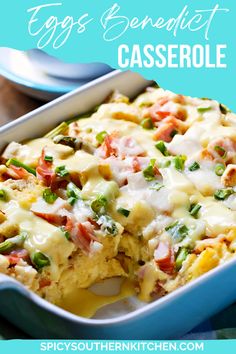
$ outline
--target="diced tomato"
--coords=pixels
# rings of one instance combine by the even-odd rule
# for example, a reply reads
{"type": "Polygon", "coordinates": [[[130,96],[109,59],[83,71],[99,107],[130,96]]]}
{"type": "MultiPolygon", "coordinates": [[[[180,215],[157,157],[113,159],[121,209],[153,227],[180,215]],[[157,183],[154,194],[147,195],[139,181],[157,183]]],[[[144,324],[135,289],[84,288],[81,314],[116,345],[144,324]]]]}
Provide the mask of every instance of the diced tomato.
{"type": "Polygon", "coordinates": [[[27,250],[23,249],[18,249],[20,250],[15,250],[11,252],[10,253],[10,254],[6,256],[8,259],[10,263],[10,265],[16,265],[21,260],[19,259],[27,260],[29,258],[29,254],[27,250]]]}
{"type": "Polygon", "coordinates": [[[160,241],[157,248],[154,253],[154,258],[157,264],[162,271],[168,274],[172,274],[174,271],[174,253],[170,245],[166,242],[160,241]]]}
{"type": "Polygon", "coordinates": [[[55,180],[56,179],[56,175],[54,171],[52,169],[52,162],[46,161],[45,160],[45,149],[43,149],[42,152],[41,156],[39,159],[37,169],[36,167],[37,178],[43,182],[46,186],[51,186],[55,180]]]}

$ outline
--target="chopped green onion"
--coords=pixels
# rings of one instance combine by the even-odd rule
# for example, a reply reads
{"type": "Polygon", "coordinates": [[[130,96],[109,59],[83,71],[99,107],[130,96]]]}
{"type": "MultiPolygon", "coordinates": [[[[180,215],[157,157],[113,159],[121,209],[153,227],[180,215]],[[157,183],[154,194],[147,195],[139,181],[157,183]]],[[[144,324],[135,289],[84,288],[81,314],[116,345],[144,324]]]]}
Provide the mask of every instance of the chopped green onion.
{"type": "Polygon", "coordinates": [[[8,197],[7,192],[3,189],[1,189],[0,192],[0,200],[7,201],[8,201],[8,197]]]}
{"type": "Polygon", "coordinates": [[[191,216],[196,217],[198,216],[198,213],[201,208],[201,205],[199,204],[192,204],[190,207],[189,211],[191,216]]]}
{"type": "Polygon", "coordinates": [[[212,107],[210,106],[206,107],[198,107],[197,109],[199,113],[203,113],[208,111],[212,109],[212,107]]]}
{"type": "Polygon", "coordinates": [[[155,144],[155,146],[164,156],[169,156],[169,153],[168,152],[165,144],[164,141],[161,140],[159,141],[155,144]]]}
{"type": "Polygon", "coordinates": [[[82,143],[79,139],[73,137],[61,135],[58,135],[53,138],[53,142],[56,144],[59,144],[63,145],[68,146],[74,149],[76,148],[77,150],[81,149],[82,143]]]}
{"type": "Polygon", "coordinates": [[[154,169],[155,161],[156,161],[155,159],[151,159],[149,165],[143,170],[143,174],[144,178],[148,181],[151,181],[155,179],[155,173],[154,169]]]}
{"type": "Polygon", "coordinates": [[[214,148],[214,149],[219,155],[219,156],[223,158],[223,159],[226,158],[227,154],[227,151],[222,147],[218,145],[217,144],[214,148]]]}
{"type": "Polygon", "coordinates": [[[97,224],[101,226],[101,230],[104,232],[109,235],[116,236],[118,233],[118,229],[116,225],[116,224],[112,218],[106,215],[102,215],[97,221],[97,224]]]}
{"type": "Polygon", "coordinates": [[[48,188],[44,190],[43,193],[43,198],[48,204],[52,204],[56,201],[58,197],[57,194],[53,193],[50,188],[48,188]]]}
{"type": "Polygon", "coordinates": [[[187,248],[183,247],[181,248],[180,248],[178,252],[176,257],[175,264],[177,270],[180,270],[182,266],[182,264],[185,260],[187,257],[189,253],[189,250],[187,248]]]}
{"type": "Polygon", "coordinates": [[[227,188],[225,189],[218,189],[214,194],[214,198],[218,200],[223,200],[227,199],[230,195],[234,193],[234,190],[231,188],[227,188]]]}
{"type": "Polygon", "coordinates": [[[177,134],[178,134],[178,131],[174,129],[170,134],[171,139],[172,138],[177,134]]]}
{"type": "Polygon", "coordinates": [[[103,214],[105,213],[107,208],[108,202],[106,197],[102,195],[99,195],[97,198],[92,201],[91,205],[91,209],[97,214],[103,214]]]}
{"type": "Polygon", "coordinates": [[[222,114],[226,114],[232,111],[225,105],[224,104],[220,104],[219,107],[222,114]]]}
{"type": "Polygon", "coordinates": [[[60,228],[60,229],[63,233],[67,240],[71,239],[70,238],[70,234],[69,231],[66,230],[64,226],[63,226],[61,227],[60,228]]]}
{"type": "Polygon", "coordinates": [[[4,242],[0,243],[0,253],[8,252],[17,247],[22,245],[25,240],[27,236],[28,235],[24,232],[21,233],[21,234],[5,240],[4,242]]]}
{"type": "Polygon", "coordinates": [[[158,182],[155,183],[155,184],[150,187],[149,188],[149,189],[159,191],[163,186],[164,188],[164,185],[158,182]]]}
{"type": "Polygon", "coordinates": [[[53,156],[45,155],[44,160],[47,162],[53,162],[53,156]]]}
{"type": "Polygon", "coordinates": [[[72,206],[75,204],[78,199],[74,197],[70,197],[69,199],[68,197],[68,203],[72,206]]]}
{"type": "Polygon", "coordinates": [[[121,207],[117,209],[117,213],[118,212],[123,215],[123,216],[128,217],[130,213],[130,211],[124,208],[121,207]]]}
{"type": "Polygon", "coordinates": [[[158,164],[158,168],[166,168],[170,166],[171,165],[171,161],[167,159],[160,161],[156,164],[158,164]]]}
{"type": "Polygon", "coordinates": [[[215,167],[215,174],[218,176],[222,176],[225,170],[225,166],[222,164],[217,164],[215,167]]]}
{"type": "Polygon", "coordinates": [[[188,230],[187,226],[177,221],[165,228],[165,230],[171,235],[172,239],[176,242],[181,242],[187,235],[188,237],[188,230]]]}
{"type": "Polygon", "coordinates": [[[69,182],[71,183],[68,183],[67,188],[67,197],[69,198],[73,197],[71,198],[80,199],[81,197],[81,191],[73,182],[69,182]]]}
{"type": "Polygon", "coordinates": [[[183,171],[185,162],[186,160],[186,156],[182,155],[178,155],[180,156],[175,156],[173,159],[174,167],[177,169],[175,170],[182,171],[183,171]]]}
{"type": "Polygon", "coordinates": [[[60,125],[55,128],[45,135],[45,138],[48,138],[52,139],[56,136],[63,133],[64,132],[68,129],[68,124],[66,122],[62,122],[60,125]]]}
{"type": "Polygon", "coordinates": [[[199,163],[195,161],[191,166],[189,166],[188,170],[192,172],[197,170],[201,168],[200,167],[199,163]]]}
{"type": "Polygon", "coordinates": [[[151,118],[146,118],[141,121],[141,126],[145,129],[149,130],[154,128],[154,126],[153,122],[151,118]]]}
{"type": "Polygon", "coordinates": [[[44,254],[45,253],[39,252],[35,252],[32,257],[32,261],[35,266],[37,270],[41,270],[43,267],[48,266],[49,266],[51,262],[50,261],[49,257],[44,254]]]}
{"type": "Polygon", "coordinates": [[[104,142],[105,138],[108,134],[106,131],[102,131],[96,135],[96,139],[100,145],[104,142]]]}
{"type": "Polygon", "coordinates": [[[23,168],[24,169],[31,174],[34,174],[32,175],[36,176],[36,170],[27,165],[26,165],[18,160],[14,158],[12,158],[7,161],[6,166],[9,167],[10,165],[14,165],[14,166],[23,168]]]}
{"type": "Polygon", "coordinates": [[[61,166],[57,166],[55,170],[55,173],[60,177],[65,177],[69,175],[69,172],[67,170],[65,165],[61,166]]]}

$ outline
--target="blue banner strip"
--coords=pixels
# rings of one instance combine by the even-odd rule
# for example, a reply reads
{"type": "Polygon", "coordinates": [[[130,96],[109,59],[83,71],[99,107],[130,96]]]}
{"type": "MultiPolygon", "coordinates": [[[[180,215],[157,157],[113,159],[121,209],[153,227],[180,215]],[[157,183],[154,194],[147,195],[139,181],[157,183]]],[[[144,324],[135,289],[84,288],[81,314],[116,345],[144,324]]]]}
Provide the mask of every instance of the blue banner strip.
{"type": "Polygon", "coordinates": [[[221,354],[223,353],[232,354],[236,353],[236,340],[225,340],[195,341],[129,341],[95,340],[91,341],[75,340],[12,340],[6,341],[2,340],[0,343],[0,353],[9,354],[23,353],[32,354],[59,352],[60,353],[73,353],[77,352],[84,353],[114,353],[112,352],[121,353],[138,353],[142,354],[147,353],[156,353],[160,352],[171,353],[181,352],[188,353],[221,354]]]}

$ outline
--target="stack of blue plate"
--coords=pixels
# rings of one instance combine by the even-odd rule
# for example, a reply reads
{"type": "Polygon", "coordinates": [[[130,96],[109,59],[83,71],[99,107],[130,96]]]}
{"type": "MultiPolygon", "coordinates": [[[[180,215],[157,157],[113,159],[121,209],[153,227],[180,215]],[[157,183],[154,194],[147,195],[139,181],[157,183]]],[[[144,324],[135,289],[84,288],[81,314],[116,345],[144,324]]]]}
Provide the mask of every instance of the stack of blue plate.
{"type": "Polygon", "coordinates": [[[107,65],[102,63],[74,64],[65,63],[37,49],[34,49],[27,52],[23,52],[7,48],[0,48],[0,74],[9,80],[21,91],[33,97],[43,100],[48,101],[71,91],[90,81],[111,71],[112,69],[107,65]]]}

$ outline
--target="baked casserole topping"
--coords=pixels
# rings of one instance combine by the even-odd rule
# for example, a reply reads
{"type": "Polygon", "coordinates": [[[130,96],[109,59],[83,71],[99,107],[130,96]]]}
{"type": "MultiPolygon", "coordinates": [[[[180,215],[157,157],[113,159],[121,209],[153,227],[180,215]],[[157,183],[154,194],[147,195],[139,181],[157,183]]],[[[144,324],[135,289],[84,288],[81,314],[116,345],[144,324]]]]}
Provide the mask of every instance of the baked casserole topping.
{"type": "Polygon", "coordinates": [[[236,116],[224,106],[213,100],[193,98],[175,94],[157,87],[151,87],[133,101],[116,92],[92,114],[61,124],[45,136],[22,144],[15,142],[10,143],[2,154],[0,170],[0,272],[13,277],[35,292],[49,301],[58,304],[73,288],[85,289],[102,280],[114,277],[130,278],[139,298],[144,301],[149,301],[172,291],[232,258],[236,249],[236,116]]]}

